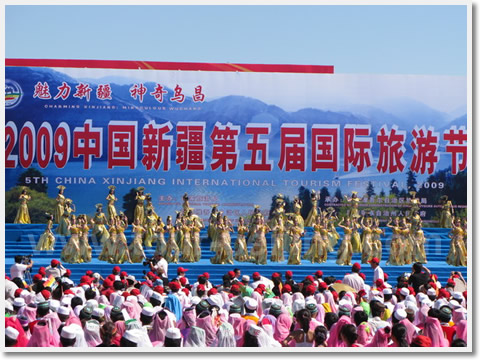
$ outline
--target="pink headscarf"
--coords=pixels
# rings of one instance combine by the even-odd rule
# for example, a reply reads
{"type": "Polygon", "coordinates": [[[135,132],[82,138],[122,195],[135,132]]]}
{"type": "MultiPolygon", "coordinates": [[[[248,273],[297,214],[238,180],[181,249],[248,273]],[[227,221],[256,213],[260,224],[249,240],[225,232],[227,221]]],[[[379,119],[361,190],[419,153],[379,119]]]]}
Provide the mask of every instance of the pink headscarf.
{"type": "Polygon", "coordinates": [[[134,304],[128,301],[123,303],[122,308],[127,310],[128,315],[133,319],[137,319],[137,321],[140,317],[141,309],[137,308],[134,304]]]}
{"type": "Polygon", "coordinates": [[[216,325],[214,323],[213,319],[211,315],[209,315],[202,318],[198,317],[197,318],[196,322],[196,326],[201,328],[205,330],[205,342],[208,348],[216,339],[216,334],[218,329],[216,325]]]}
{"type": "Polygon", "coordinates": [[[324,295],[326,299],[326,304],[327,302],[330,306],[332,312],[337,313],[337,308],[336,304],[334,300],[333,294],[328,290],[325,290],[324,293],[324,295]]]}
{"type": "Polygon", "coordinates": [[[154,316],[152,329],[149,334],[149,337],[152,343],[158,341],[164,342],[167,329],[170,328],[175,327],[175,325],[172,319],[167,314],[163,320],[162,320],[158,314],[154,316]]]}
{"type": "Polygon", "coordinates": [[[373,332],[368,322],[362,322],[357,328],[357,332],[358,336],[357,343],[361,345],[365,346],[372,341],[373,336],[373,332]]]}
{"type": "Polygon", "coordinates": [[[462,320],[457,323],[456,324],[456,338],[464,340],[467,344],[467,320],[462,320]]]}
{"type": "Polygon", "coordinates": [[[342,315],[339,319],[335,324],[333,324],[330,330],[330,334],[328,339],[327,342],[328,347],[345,347],[344,343],[340,337],[340,333],[343,326],[347,324],[351,324],[351,320],[348,316],[342,315]]]}
{"type": "Polygon", "coordinates": [[[406,327],[407,330],[406,339],[409,345],[412,341],[415,336],[417,335],[416,332],[415,326],[407,319],[404,319],[398,322],[402,324],[406,327]]]}
{"type": "Polygon", "coordinates": [[[290,328],[292,324],[292,319],[288,314],[284,313],[281,313],[277,318],[274,331],[274,339],[281,343],[289,334],[290,332],[290,328]]]}
{"type": "Polygon", "coordinates": [[[116,332],[120,338],[122,337],[126,330],[126,326],[124,321],[117,321],[116,323],[115,321],[115,326],[116,332]]]}
{"type": "Polygon", "coordinates": [[[177,327],[181,330],[192,327],[192,326],[196,326],[196,313],[195,308],[191,308],[193,309],[183,311],[182,318],[179,322],[177,327]]]}
{"type": "Polygon", "coordinates": [[[284,293],[283,295],[282,293],[282,299],[284,306],[288,306],[291,307],[293,303],[292,296],[292,295],[288,293],[284,293]]]}
{"type": "Polygon", "coordinates": [[[466,310],[463,308],[458,308],[453,311],[452,320],[455,324],[458,324],[460,321],[465,320],[466,320],[466,310]]]}
{"type": "Polygon", "coordinates": [[[247,330],[246,325],[246,319],[242,318],[239,314],[230,314],[228,322],[233,326],[235,338],[237,342],[237,347],[243,345],[243,338],[244,334],[247,330]]]}
{"type": "Polygon", "coordinates": [[[323,294],[319,292],[316,294],[315,295],[315,299],[318,305],[319,304],[325,303],[325,298],[323,294]]]}
{"type": "Polygon", "coordinates": [[[387,328],[382,328],[377,330],[371,342],[365,346],[368,347],[387,347],[390,337],[390,333],[386,333],[385,330],[387,328]]]}
{"type": "Polygon", "coordinates": [[[19,310],[18,315],[21,315],[26,316],[29,322],[29,323],[35,321],[36,319],[36,308],[35,308],[28,306],[24,306],[19,310]]]}
{"type": "Polygon", "coordinates": [[[323,324],[324,324],[325,313],[325,309],[322,304],[318,304],[317,307],[318,311],[316,316],[316,320],[323,324]]]}
{"type": "Polygon", "coordinates": [[[262,303],[263,299],[261,295],[256,291],[254,291],[251,296],[251,297],[257,301],[257,316],[260,318],[263,314],[262,303]]]}
{"type": "Polygon", "coordinates": [[[431,317],[427,317],[424,328],[424,335],[429,337],[432,341],[432,347],[449,347],[449,343],[447,339],[444,338],[443,333],[439,320],[435,318],[431,317]]]}
{"type": "Polygon", "coordinates": [[[24,330],[19,321],[16,317],[11,317],[7,318],[6,316],[5,321],[5,328],[10,327],[12,327],[16,329],[19,333],[18,337],[17,338],[17,344],[13,347],[23,347],[27,346],[28,340],[28,338],[24,330]]]}
{"type": "Polygon", "coordinates": [[[45,325],[41,325],[37,323],[33,328],[32,335],[26,347],[59,347],[59,341],[55,339],[54,332],[58,336],[57,329],[54,329],[49,325],[51,321],[47,320],[45,325]]]}

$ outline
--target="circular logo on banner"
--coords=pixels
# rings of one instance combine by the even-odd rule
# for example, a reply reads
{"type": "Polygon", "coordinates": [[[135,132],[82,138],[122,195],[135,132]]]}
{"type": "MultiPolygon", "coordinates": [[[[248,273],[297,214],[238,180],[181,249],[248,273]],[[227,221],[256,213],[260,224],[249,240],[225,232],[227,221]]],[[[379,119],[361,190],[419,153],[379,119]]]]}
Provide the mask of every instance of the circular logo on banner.
{"type": "Polygon", "coordinates": [[[6,109],[11,109],[15,107],[20,103],[23,96],[23,92],[20,86],[17,82],[7,79],[5,81],[5,105],[6,109]]]}

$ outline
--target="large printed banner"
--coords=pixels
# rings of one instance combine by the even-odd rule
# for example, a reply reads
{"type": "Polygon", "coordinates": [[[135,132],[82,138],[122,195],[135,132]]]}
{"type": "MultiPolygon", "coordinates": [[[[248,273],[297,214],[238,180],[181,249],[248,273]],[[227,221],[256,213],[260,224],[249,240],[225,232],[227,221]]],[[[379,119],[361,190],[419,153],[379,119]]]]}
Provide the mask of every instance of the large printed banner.
{"type": "Polygon", "coordinates": [[[320,193],[322,206],[343,206],[345,196],[356,190],[364,202],[361,206],[371,213],[384,218],[406,214],[411,190],[415,190],[421,201],[421,217],[434,218],[440,195],[448,195],[460,212],[466,205],[467,129],[467,86],[465,77],[333,74],[333,67],[314,68],[311,73],[284,73],[264,65],[259,73],[239,67],[239,71],[154,70],[149,67],[128,69],[90,68],[87,61],[84,67],[47,67],[39,60],[35,66],[26,66],[12,59],[6,69],[5,175],[7,192],[22,181],[24,185],[44,184],[49,197],[55,198],[58,184],[66,186],[65,195],[73,200],[77,213],[93,213],[96,203],[104,202],[110,185],[116,185],[117,210],[123,210],[122,197],[141,185],[152,195],[154,207],[160,216],[174,215],[181,207],[182,195],[187,192],[195,212],[207,219],[213,203],[235,220],[239,215],[247,215],[257,203],[267,216],[274,196],[280,193],[291,199],[310,190],[320,193]],[[37,176],[22,176],[30,167],[38,170],[37,176]]]}

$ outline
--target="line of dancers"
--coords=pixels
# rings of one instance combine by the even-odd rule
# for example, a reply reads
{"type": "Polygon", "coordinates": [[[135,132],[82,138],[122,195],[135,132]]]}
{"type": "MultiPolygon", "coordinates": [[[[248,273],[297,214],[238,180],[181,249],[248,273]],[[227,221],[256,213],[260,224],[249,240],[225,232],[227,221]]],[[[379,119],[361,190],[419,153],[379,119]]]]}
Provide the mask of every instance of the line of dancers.
{"type": "MultiPolygon", "coordinates": [[[[293,213],[285,213],[285,202],[282,194],[277,194],[274,208],[268,222],[264,219],[259,206],[255,206],[252,214],[248,218],[238,218],[237,235],[233,250],[231,246],[231,234],[234,230],[232,222],[218,209],[218,205],[213,205],[209,220],[208,233],[210,248],[216,254],[210,260],[212,264],[233,264],[233,260],[265,265],[268,259],[266,234],[271,232],[272,241],[271,262],[283,262],[287,251],[289,265],[300,265],[302,260],[323,264],[341,238],[335,227],[342,228],[344,234],[337,252],[336,261],[337,265],[350,265],[353,253],[361,253],[361,262],[366,263],[373,258],[382,259],[382,243],[380,239],[385,233],[378,218],[360,216],[358,206],[360,200],[355,192],[345,198],[350,205],[346,216],[338,220],[333,207],[322,211],[318,209],[319,195],[312,190],[311,199],[311,209],[305,221],[301,215],[302,201],[297,198],[293,199],[293,213]],[[302,242],[305,226],[314,227],[309,249],[302,255],[302,242]]],[[[175,220],[168,216],[165,223],[156,213],[152,201],[151,194],[145,193],[143,186],[137,189],[133,224],[132,229],[134,236],[130,246],[124,233],[128,226],[128,220],[124,213],[117,214],[115,207],[115,186],[110,186],[107,198],[107,214],[103,213],[103,204],[96,204],[96,214],[89,221],[86,215],[74,216],[75,207],[72,201],[64,196],[65,187],[60,185],[54,215],[47,214],[47,226],[37,245],[36,250],[54,250],[55,237],[52,230],[54,221],[58,222],[57,234],[71,237],[62,251],[62,261],[69,263],[91,262],[91,248],[88,242],[89,231],[103,247],[98,259],[116,264],[142,262],[145,257],[144,247],[156,246],[155,253],[164,256],[169,263],[186,262],[197,262],[201,259],[200,232],[204,227],[203,221],[190,208],[188,194],[184,194],[182,208],[177,214],[175,220]]],[[[390,218],[385,226],[391,228],[392,234],[387,265],[407,265],[415,262],[426,263],[425,238],[422,228],[422,220],[419,214],[419,201],[412,192],[410,217],[390,218]]],[[[467,253],[466,244],[466,222],[451,216],[451,244],[446,263],[456,266],[466,266],[467,253]]],[[[28,195],[22,191],[21,210],[24,214],[28,195]]]]}

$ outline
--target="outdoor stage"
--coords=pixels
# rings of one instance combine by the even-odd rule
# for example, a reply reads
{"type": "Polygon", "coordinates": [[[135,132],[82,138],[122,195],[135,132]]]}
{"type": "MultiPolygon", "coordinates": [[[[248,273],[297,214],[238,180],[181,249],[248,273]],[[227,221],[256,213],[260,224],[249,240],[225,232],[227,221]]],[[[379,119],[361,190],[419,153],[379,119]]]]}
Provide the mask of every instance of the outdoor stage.
{"type": "MultiPolygon", "coordinates": [[[[235,261],[234,265],[214,265],[210,263],[210,258],[215,254],[209,250],[210,245],[207,239],[207,230],[203,229],[201,233],[201,239],[202,259],[196,263],[187,263],[169,264],[169,278],[175,277],[177,268],[181,266],[189,269],[187,276],[191,281],[196,280],[197,276],[204,272],[209,272],[211,281],[215,284],[222,284],[222,275],[236,267],[241,269],[242,273],[251,276],[253,272],[257,271],[268,278],[274,272],[284,273],[287,269],[292,270],[296,281],[301,281],[305,276],[313,274],[316,270],[322,270],[325,276],[331,275],[341,279],[346,272],[350,272],[350,266],[340,266],[335,263],[337,250],[340,244],[341,238],[333,252],[329,253],[327,262],[320,264],[313,264],[308,261],[303,261],[301,265],[287,265],[287,260],[280,263],[273,263],[269,261],[267,265],[259,265],[235,261]]],[[[27,225],[15,224],[5,224],[5,267],[6,275],[10,275],[9,267],[13,264],[15,255],[24,255],[33,254],[34,265],[32,273],[36,273],[41,266],[48,266],[51,259],[60,259],[60,253],[67,240],[65,237],[56,236],[55,251],[38,251],[34,250],[40,236],[45,229],[46,224],[31,224],[27,225]]],[[[445,260],[449,250],[450,239],[448,235],[451,229],[429,228],[424,228],[426,240],[425,248],[428,262],[427,267],[434,273],[438,275],[440,281],[444,283],[452,271],[460,271],[465,279],[467,279],[467,268],[450,266],[446,264],[445,260]]],[[[77,282],[87,269],[98,272],[104,277],[110,274],[114,265],[97,259],[101,251],[101,246],[91,241],[93,262],[81,264],[63,264],[72,271],[72,279],[77,282]]],[[[390,228],[386,228],[386,234],[382,239],[383,251],[382,260],[380,265],[389,276],[391,285],[396,284],[396,277],[403,273],[411,271],[411,265],[399,266],[386,266],[385,263],[388,257],[391,234],[390,228]]],[[[149,270],[140,263],[132,264],[125,263],[119,266],[137,278],[143,277],[143,270],[149,270]]],[[[305,228],[306,233],[303,239],[303,246],[302,255],[308,250],[313,232],[312,228],[305,228]]],[[[367,276],[367,283],[372,283],[373,272],[369,264],[362,264],[362,272],[367,276]]],[[[272,246],[271,241],[271,234],[267,234],[268,259],[269,259],[272,246]]],[[[133,240],[133,236],[130,225],[125,234],[129,243],[133,240]]],[[[147,256],[153,256],[155,247],[144,249],[147,256]]],[[[360,262],[360,254],[354,254],[352,262],[360,262]]],[[[235,231],[232,235],[232,249],[236,238],[235,231]]],[[[342,229],[338,228],[339,235],[343,235],[342,229]]],[[[289,254],[285,252],[285,259],[289,254]]]]}

